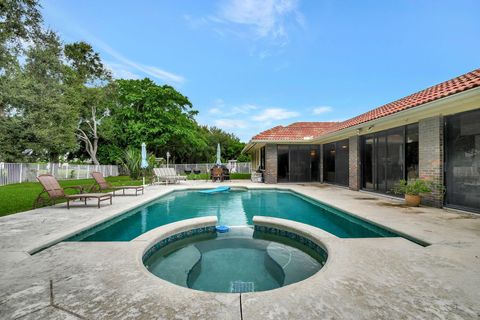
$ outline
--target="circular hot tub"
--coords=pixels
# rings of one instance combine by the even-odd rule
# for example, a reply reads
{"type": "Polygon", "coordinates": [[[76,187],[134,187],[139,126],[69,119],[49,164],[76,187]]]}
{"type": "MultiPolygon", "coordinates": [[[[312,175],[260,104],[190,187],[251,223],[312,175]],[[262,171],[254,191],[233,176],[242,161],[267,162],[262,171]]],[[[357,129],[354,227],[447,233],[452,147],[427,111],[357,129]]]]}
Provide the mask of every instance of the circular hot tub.
{"type": "Polygon", "coordinates": [[[249,292],[270,290],[303,280],[311,276],[323,267],[327,259],[327,255],[324,249],[307,239],[289,232],[278,230],[272,233],[272,228],[258,227],[234,227],[225,233],[216,232],[215,227],[210,227],[197,232],[193,230],[164,239],[162,243],[150,249],[143,259],[144,264],[150,272],[158,277],[178,285],[193,289],[212,292],[249,292]]]}

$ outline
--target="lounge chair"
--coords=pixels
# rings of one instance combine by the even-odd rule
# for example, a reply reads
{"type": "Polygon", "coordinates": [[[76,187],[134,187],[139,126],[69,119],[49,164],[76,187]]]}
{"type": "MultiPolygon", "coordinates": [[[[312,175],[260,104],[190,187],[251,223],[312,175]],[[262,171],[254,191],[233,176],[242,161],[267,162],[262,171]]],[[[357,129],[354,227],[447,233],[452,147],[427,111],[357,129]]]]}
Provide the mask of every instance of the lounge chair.
{"type": "Polygon", "coordinates": [[[166,168],[153,168],[154,178],[154,183],[162,183],[169,184],[167,183],[172,183],[175,181],[170,177],[169,177],[167,172],[164,169],[166,168]]]}
{"type": "Polygon", "coordinates": [[[142,186],[113,186],[105,180],[104,175],[100,172],[92,172],[91,174],[94,179],[96,183],[90,190],[93,191],[99,191],[112,190],[113,192],[113,196],[115,196],[115,192],[119,190],[123,190],[123,195],[125,195],[125,190],[135,190],[135,195],[137,196],[140,190],[143,195],[144,191],[144,187],[142,186]]]}
{"type": "Polygon", "coordinates": [[[163,168],[166,169],[168,176],[173,179],[175,183],[182,181],[186,181],[188,177],[177,174],[176,170],[173,168],[163,168]]]}
{"type": "Polygon", "coordinates": [[[84,201],[85,205],[87,204],[87,199],[93,198],[98,200],[98,208],[100,208],[100,202],[109,200],[112,205],[112,194],[108,193],[83,193],[83,188],[80,186],[75,186],[63,188],[60,186],[57,180],[53,175],[48,174],[44,174],[37,177],[37,179],[43,187],[43,191],[40,193],[34,203],[33,208],[35,208],[41,203],[53,202],[55,205],[56,200],[63,199],[67,199],[67,208],[70,209],[70,201],[73,200],[79,199],[84,201]],[[71,195],[65,194],[64,190],[68,188],[79,190],[80,193],[71,195]],[[44,194],[48,195],[45,199],[44,194]]]}
{"type": "Polygon", "coordinates": [[[153,169],[156,181],[157,182],[165,182],[166,184],[171,183],[176,183],[180,181],[186,181],[187,177],[186,176],[182,176],[177,174],[174,168],[155,168],[153,169]]]}

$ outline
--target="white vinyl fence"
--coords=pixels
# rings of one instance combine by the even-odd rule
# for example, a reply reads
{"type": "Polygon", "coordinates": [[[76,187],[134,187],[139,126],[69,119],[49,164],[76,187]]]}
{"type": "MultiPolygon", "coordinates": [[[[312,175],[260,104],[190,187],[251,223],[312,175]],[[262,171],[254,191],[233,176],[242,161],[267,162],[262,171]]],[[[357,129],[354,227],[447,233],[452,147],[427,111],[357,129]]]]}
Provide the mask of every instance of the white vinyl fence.
{"type": "MultiPolygon", "coordinates": [[[[175,168],[177,174],[184,174],[187,169],[192,171],[197,170],[201,173],[209,173],[211,168],[216,165],[213,163],[204,163],[202,164],[169,164],[169,167],[175,168]]],[[[242,173],[251,174],[251,162],[245,162],[243,163],[228,163],[224,165],[229,169],[230,173],[242,173]]],[[[167,167],[167,165],[161,165],[161,167],[167,167]]]]}
{"type": "Polygon", "coordinates": [[[59,180],[72,179],[80,179],[91,178],[90,173],[94,171],[102,172],[105,177],[110,176],[118,176],[118,165],[82,165],[63,163],[64,164],[54,163],[39,164],[35,163],[6,163],[0,162],[0,185],[24,182],[30,182],[37,181],[36,177],[41,174],[51,173],[59,180]]]}

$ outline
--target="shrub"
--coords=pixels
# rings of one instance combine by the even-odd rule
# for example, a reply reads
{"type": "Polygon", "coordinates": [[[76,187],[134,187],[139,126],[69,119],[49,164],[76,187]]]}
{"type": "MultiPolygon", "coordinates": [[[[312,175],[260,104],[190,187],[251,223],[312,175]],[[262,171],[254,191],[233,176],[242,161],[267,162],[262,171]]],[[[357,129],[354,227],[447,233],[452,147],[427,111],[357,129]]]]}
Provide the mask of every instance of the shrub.
{"type": "Polygon", "coordinates": [[[118,160],[124,169],[128,172],[129,176],[133,179],[138,179],[141,174],[141,167],[140,169],[141,161],[141,153],[139,149],[130,147],[129,148],[125,150],[123,154],[118,160]]]}
{"type": "Polygon", "coordinates": [[[421,179],[416,179],[407,181],[405,180],[400,180],[398,184],[393,188],[394,193],[399,194],[418,195],[432,192],[436,187],[433,182],[421,179]]]}

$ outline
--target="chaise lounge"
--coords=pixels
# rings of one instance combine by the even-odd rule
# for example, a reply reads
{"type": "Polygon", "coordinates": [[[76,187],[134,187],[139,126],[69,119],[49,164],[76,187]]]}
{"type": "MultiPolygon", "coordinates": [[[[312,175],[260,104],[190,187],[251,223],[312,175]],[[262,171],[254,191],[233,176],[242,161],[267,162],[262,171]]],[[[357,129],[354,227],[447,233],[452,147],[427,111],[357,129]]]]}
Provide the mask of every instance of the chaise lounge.
{"type": "Polygon", "coordinates": [[[83,193],[83,187],[79,186],[75,186],[62,188],[55,177],[50,174],[44,174],[37,177],[37,179],[43,187],[43,189],[36,199],[32,208],[36,208],[39,204],[51,203],[55,204],[56,200],[63,199],[67,199],[67,208],[70,209],[70,201],[79,199],[85,202],[85,206],[87,203],[87,199],[93,198],[98,200],[98,208],[100,208],[100,202],[109,200],[112,205],[112,194],[108,193],[83,193]],[[79,190],[80,193],[76,194],[66,194],[64,190],[69,188],[79,190]],[[46,197],[44,196],[46,193],[46,197]]]}
{"type": "Polygon", "coordinates": [[[165,184],[172,183],[176,183],[182,181],[186,181],[187,177],[186,176],[178,175],[175,170],[174,168],[154,168],[153,171],[155,176],[156,182],[165,182],[165,184]]]}
{"type": "Polygon", "coordinates": [[[115,196],[115,192],[119,190],[123,190],[123,195],[125,195],[125,190],[135,190],[135,196],[137,196],[139,191],[141,191],[143,195],[144,191],[144,187],[142,186],[113,186],[105,180],[104,175],[100,172],[92,172],[91,175],[94,179],[96,183],[93,187],[92,185],[91,191],[99,191],[112,190],[113,192],[113,196],[115,196]]]}

